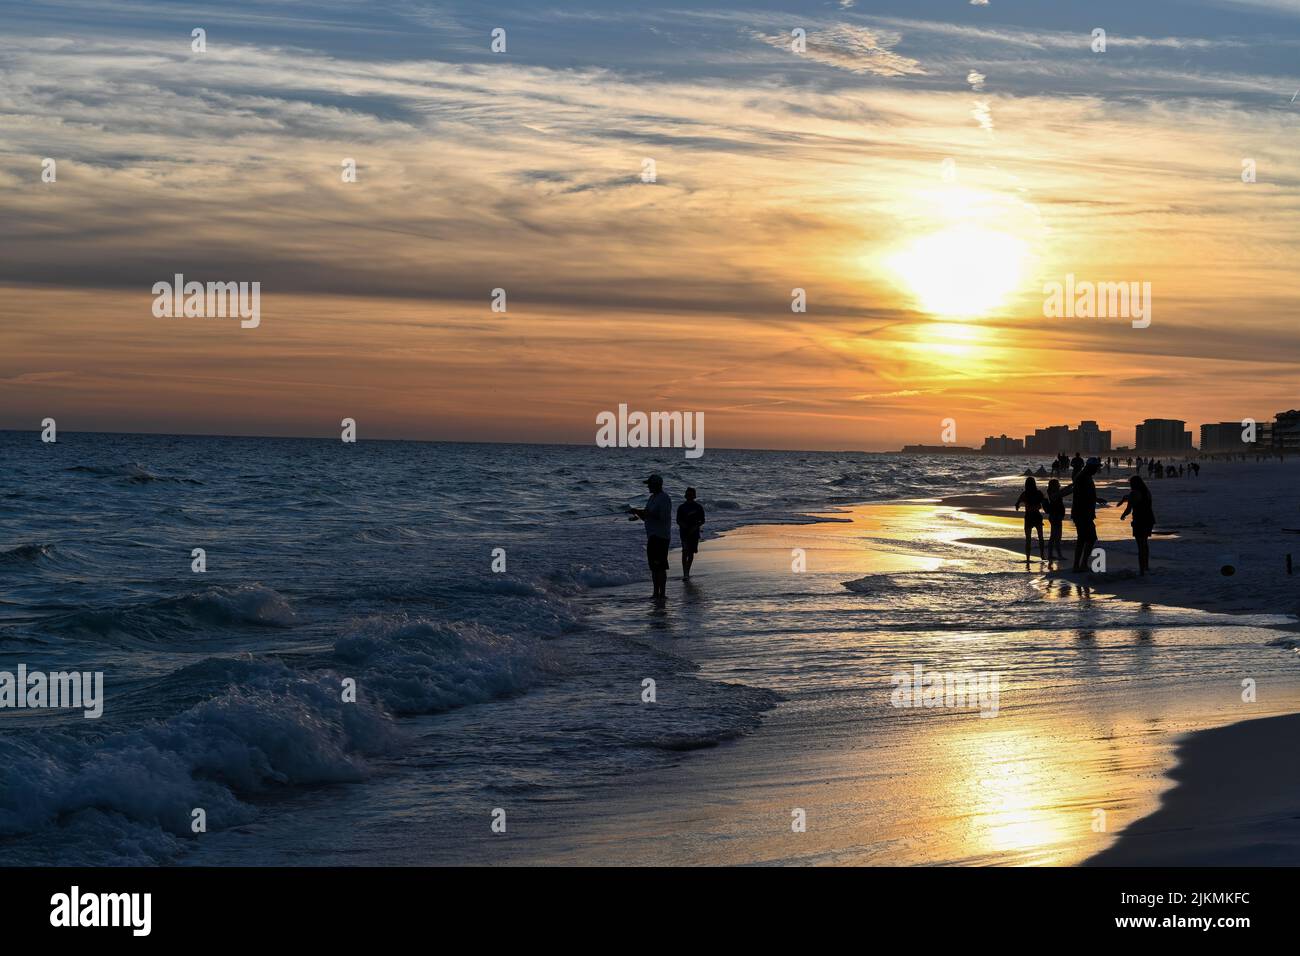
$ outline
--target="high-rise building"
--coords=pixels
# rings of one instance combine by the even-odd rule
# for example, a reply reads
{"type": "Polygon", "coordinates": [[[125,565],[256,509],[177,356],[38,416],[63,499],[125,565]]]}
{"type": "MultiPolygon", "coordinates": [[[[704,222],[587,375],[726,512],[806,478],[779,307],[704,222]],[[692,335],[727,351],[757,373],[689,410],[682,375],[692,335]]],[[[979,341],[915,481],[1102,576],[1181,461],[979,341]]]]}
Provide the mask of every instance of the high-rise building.
{"type": "Polygon", "coordinates": [[[1275,415],[1271,431],[1271,446],[1274,451],[1293,454],[1300,454],[1300,410],[1289,410],[1275,415]]]}
{"type": "Polygon", "coordinates": [[[1181,420],[1147,419],[1136,427],[1136,439],[1135,444],[1137,453],[1142,455],[1159,454],[1186,454],[1192,450],[1192,432],[1185,430],[1185,422],[1181,420]]]}
{"type": "Polygon", "coordinates": [[[1024,442],[1017,438],[1010,438],[1004,434],[998,437],[991,436],[986,438],[982,447],[982,451],[989,454],[1021,454],[1025,452],[1024,442]]]}
{"type": "Polygon", "coordinates": [[[1085,456],[1100,456],[1108,454],[1111,449],[1111,430],[1101,431],[1096,421],[1087,420],[1081,422],[1079,428],[1075,433],[1077,444],[1075,449],[1085,456]]]}
{"type": "Polygon", "coordinates": [[[1200,451],[1204,454],[1238,453],[1261,449],[1262,445],[1258,442],[1259,434],[1255,436],[1257,440],[1254,444],[1243,441],[1244,427],[1240,421],[1203,424],[1200,429],[1200,451]]]}
{"type": "Polygon", "coordinates": [[[1063,451],[1072,451],[1069,426],[1064,425],[1036,429],[1034,434],[1026,436],[1024,442],[1026,451],[1038,454],[1055,455],[1063,451]]]}
{"type": "Polygon", "coordinates": [[[1025,452],[1055,456],[1061,452],[1100,456],[1110,453],[1112,432],[1100,430],[1096,421],[1082,421],[1078,429],[1072,429],[1067,425],[1038,428],[1034,434],[1024,439],[1025,452]]]}

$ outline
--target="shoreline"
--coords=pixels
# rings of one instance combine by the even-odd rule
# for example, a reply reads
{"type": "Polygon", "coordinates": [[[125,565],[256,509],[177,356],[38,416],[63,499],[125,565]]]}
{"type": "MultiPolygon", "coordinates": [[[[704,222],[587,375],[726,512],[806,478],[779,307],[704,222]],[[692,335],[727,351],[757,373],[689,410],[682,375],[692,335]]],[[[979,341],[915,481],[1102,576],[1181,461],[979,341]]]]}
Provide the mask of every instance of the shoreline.
{"type": "MultiPolygon", "coordinates": [[[[1043,635],[992,625],[983,618],[996,601],[982,594],[940,630],[873,613],[871,602],[888,596],[891,580],[942,574],[946,565],[967,565],[1015,588],[1027,588],[1030,576],[996,571],[1002,552],[970,541],[971,525],[999,523],[929,499],[870,503],[805,513],[814,523],[741,525],[708,542],[690,584],[678,583],[679,551],[674,552],[668,613],[647,608],[639,584],[602,591],[596,625],[657,642],[699,665],[701,678],[772,689],[784,698],[753,732],[665,769],[615,781],[558,810],[563,841],[537,834],[515,847],[510,862],[681,864],[924,865],[1081,865],[1123,838],[1123,830],[1160,810],[1177,747],[1187,733],[1239,723],[1241,707],[1233,688],[1203,674],[1195,685],[1089,662],[1149,658],[1146,619],[1160,643],[1215,642],[1220,623],[1174,607],[1073,600],[1043,635]],[[1058,675],[1046,681],[1028,675],[1004,697],[1002,717],[888,710],[888,675],[918,662],[954,661],[989,641],[1017,668],[1024,662],[1058,675]],[[791,547],[807,548],[808,574],[790,575],[791,547]],[[809,830],[791,838],[791,807],[806,811],[809,830]],[[920,544],[937,520],[945,526],[933,554],[920,544]],[[1110,831],[1093,832],[1090,815],[1102,808],[1111,816],[1110,831]],[[1096,631],[1068,620],[1099,615],[1096,631]],[[934,780],[919,792],[910,781],[934,780]],[[1063,654],[1070,666],[1052,671],[1063,654]]],[[[1228,648],[1237,660],[1266,654],[1259,625],[1239,627],[1228,648]]],[[[1300,709],[1300,681],[1294,681],[1250,712],[1272,716],[1300,709]]],[[[1045,609],[1051,599],[1040,591],[1023,607],[1045,609]]]]}
{"type": "MultiPolygon", "coordinates": [[[[1082,584],[1095,591],[1127,599],[1236,615],[1288,615],[1292,620],[1283,627],[1300,630],[1300,530],[1300,484],[1300,466],[1292,462],[1216,463],[1200,477],[1149,482],[1156,499],[1157,524],[1151,540],[1152,573],[1144,578],[1136,574],[1136,547],[1129,524],[1120,522],[1118,502],[1126,490],[1127,474],[1119,470],[1098,480],[1098,493],[1110,503],[1097,511],[1098,546],[1106,551],[1107,571],[1077,575],[1068,570],[1052,569],[1049,576],[1082,584]],[[1211,504],[1220,508],[1216,523],[1203,498],[1218,492],[1211,504]],[[1294,574],[1285,572],[1287,555],[1293,558],[1294,574]],[[1226,564],[1233,568],[1231,575],[1222,573],[1226,564]]],[[[1004,519],[1005,534],[968,537],[966,543],[1024,555],[1021,515],[1012,510],[1022,477],[1008,483],[1006,497],[991,493],[950,495],[940,501],[974,515],[1004,519]]],[[[1073,528],[1067,516],[1062,545],[1068,562],[1073,545],[1073,528]]],[[[1037,564],[1037,542],[1034,538],[1031,563],[1037,564]]]]}
{"type": "Polygon", "coordinates": [[[1300,757],[1294,745],[1300,730],[1300,713],[1251,719],[1191,733],[1182,737],[1176,751],[1177,762],[1166,774],[1176,784],[1164,794],[1159,809],[1125,827],[1114,844],[1083,862],[1088,867],[1142,867],[1295,866],[1300,860],[1300,757]]]}
{"type": "MultiPolygon", "coordinates": [[[[1297,865],[1300,859],[1300,765],[1293,747],[1300,730],[1300,712],[1276,716],[1248,718],[1187,733],[1178,738],[1173,763],[1163,775],[1171,782],[1156,810],[1124,827],[1113,844],[1080,864],[1107,867],[1164,866],[1297,865]]],[[[1164,563],[1165,573],[1139,577],[1129,567],[1137,562],[1132,536],[1117,542],[1113,536],[1119,524],[1114,507],[1098,511],[1099,546],[1122,557],[1126,567],[1095,573],[1037,566],[1047,580],[1068,582],[1129,601],[1146,601],[1238,616],[1285,615],[1291,620],[1268,623],[1271,630],[1300,631],[1300,578],[1284,579],[1276,555],[1291,555],[1286,538],[1275,532],[1271,541],[1275,566],[1269,576],[1267,546],[1255,535],[1207,525],[1176,506],[1173,512],[1179,530],[1152,538],[1153,572],[1164,563]],[[1224,559],[1243,560],[1251,583],[1241,586],[1221,570],[1224,559]],[[1259,605],[1271,600],[1276,607],[1262,611],[1259,605]],[[1294,581],[1295,590],[1288,594],[1284,587],[1294,581]]],[[[943,503],[991,518],[1020,517],[991,494],[947,496],[943,503]]],[[[965,543],[1023,555],[1024,534],[1017,536],[964,538],[965,543]]],[[[1151,482],[1154,492],[1203,494],[1198,478],[1151,482]]],[[[1111,475],[1098,483],[1099,493],[1113,502],[1122,496],[1124,476],[1111,475]]],[[[1288,478],[1275,472],[1284,463],[1276,462],[1269,477],[1280,483],[1288,478]]],[[[1061,545],[1069,561],[1071,540],[1067,537],[1061,545]]],[[[1294,554],[1300,560],[1300,538],[1295,539],[1294,554]]],[[[1239,463],[1218,463],[1230,470],[1239,463]]],[[[1037,555],[1036,535],[1031,550],[1037,555]]],[[[1065,535],[1072,530],[1067,518],[1065,535]]]]}
{"type": "MultiPolygon", "coordinates": [[[[560,793],[490,798],[510,810],[509,834],[494,835],[481,822],[482,806],[466,808],[463,825],[449,828],[434,814],[398,828],[363,831],[393,861],[481,865],[1084,865],[1126,841],[1126,830],[1156,816],[1173,785],[1182,742],[1201,731],[1239,724],[1244,709],[1253,716],[1285,716],[1300,708],[1300,679],[1274,683],[1260,672],[1261,703],[1243,709],[1234,683],[1206,668],[1219,660],[1226,674],[1249,673],[1268,652],[1262,627],[1167,606],[1091,599],[1073,582],[1031,574],[1004,550],[969,541],[1016,525],[1001,515],[976,515],[932,498],[793,511],[778,523],[739,524],[706,541],[690,583],[680,581],[680,550],[673,551],[667,608],[649,603],[644,580],[584,590],[586,629],[562,639],[599,649],[609,637],[646,647],[644,668],[600,690],[629,708],[641,707],[642,677],[654,677],[662,706],[684,703],[693,689],[654,659],[659,652],[691,663],[690,681],[729,683],[773,692],[782,698],[750,731],[700,751],[681,751],[662,764],[583,783],[560,793]],[[1000,671],[1006,679],[997,720],[958,710],[900,710],[890,706],[890,676],[920,664],[928,669],[1000,671]],[[806,549],[807,572],[791,573],[791,549],[806,549]],[[792,812],[806,814],[806,831],[792,832],[792,812]],[[1092,829],[1096,812],[1105,811],[1106,829],[1092,829]]],[[[311,844],[314,862],[358,862],[343,848],[312,843],[314,813],[299,814],[285,845],[311,844]]],[[[361,808],[407,800],[419,773],[385,778],[383,788],[355,791],[361,808]]],[[[255,836],[228,831],[199,863],[239,861],[255,836]]],[[[446,724],[425,719],[418,732],[455,736],[446,724]]],[[[357,808],[331,806],[321,812],[352,818],[357,808]]],[[[1276,673],[1293,669],[1281,651],[1271,663],[1276,673]]],[[[453,718],[482,723],[482,710],[453,718]]]]}

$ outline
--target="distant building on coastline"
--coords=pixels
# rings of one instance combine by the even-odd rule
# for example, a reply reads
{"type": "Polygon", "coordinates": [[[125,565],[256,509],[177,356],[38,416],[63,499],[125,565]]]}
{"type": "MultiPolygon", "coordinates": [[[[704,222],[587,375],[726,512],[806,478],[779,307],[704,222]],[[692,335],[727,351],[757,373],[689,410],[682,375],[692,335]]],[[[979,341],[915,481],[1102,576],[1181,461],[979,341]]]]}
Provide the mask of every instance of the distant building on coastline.
{"type": "Polygon", "coordinates": [[[1185,420],[1146,419],[1143,423],[1136,426],[1136,438],[1135,445],[1137,453],[1141,455],[1189,454],[1192,450],[1192,433],[1185,429],[1185,420]]]}
{"type": "MultiPolygon", "coordinates": [[[[1270,434],[1270,446],[1274,452],[1296,454],[1300,454],[1300,410],[1293,410],[1277,413],[1269,430],[1270,434]]],[[[1262,443],[1263,426],[1259,437],[1262,443]]]]}
{"type": "Polygon", "coordinates": [[[1275,414],[1273,421],[1258,421],[1255,426],[1255,442],[1243,441],[1246,425],[1239,421],[1202,424],[1200,436],[1200,451],[1204,454],[1284,454],[1300,455],[1300,410],[1293,409],[1275,414]]]}
{"type": "Polygon", "coordinates": [[[1255,444],[1243,441],[1244,425],[1239,421],[1204,424],[1200,427],[1200,451],[1205,454],[1240,453],[1259,450],[1261,446],[1257,431],[1255,444]]]}
{"type": "Polygon", "coordinates": [[[1077,450],[1082,454],[1099,456],[1109,453],[1111,449],[1111,430],[1101,431],[1096,421],[1087,420],[1081,422],[1079,428],[1074,434],[1078,443],[1077,450]]]}
{"type": "Polygon", "coordinates": [[[1033,435],[1027,435],[1023,441],[1027,452],[1054,456],[1063,451],[1072,451],[1069,425],[1062,425],[1036,429],[1033,435]]]}
{"type": "Polygon", "coordinates": [[[996,437],[986,437],[981,451],[987,454],[1012,455],[1024,454],[1025,450],[1024,440],[1016,438],[1009,438],[1006,434],[996,437]]]}
{"type": "Polygon", "coordinates": [[[1024,450],[1030,453],[1055,456],[1062,452],[1101,456],[1111,452],[1112,434],[1110,430],[1101,430],[1095,420],[1081,421],[1078,429],[1072,429],[1067,425],[1038,428],[1033,435],[1025,436],[1024,450]]]}

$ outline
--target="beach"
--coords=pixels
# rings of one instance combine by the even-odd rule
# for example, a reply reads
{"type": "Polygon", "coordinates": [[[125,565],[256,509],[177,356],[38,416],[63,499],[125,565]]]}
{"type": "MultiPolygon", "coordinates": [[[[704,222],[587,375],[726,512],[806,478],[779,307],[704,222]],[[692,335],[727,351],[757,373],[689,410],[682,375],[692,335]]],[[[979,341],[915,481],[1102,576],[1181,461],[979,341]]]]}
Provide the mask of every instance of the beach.
{"type": "MultiPolygon", "coordinates": [[[[1104,509],[1100,536],[1113,561],[1106,575],[1043,574],[1035,561],[1024,571],[1021,539],[1004,536],[1014,495],[983,494],[954,501],[862,506],[834,515],[835,522],[803,527],[744,527],[708,544],[682,600],[684,621],[663,617],[661,635],[701,663],[703,676],[772,686],[784,698],[757,731],[704,761],[685,761],[624,789],[565,809],[565,842],[538,841],[536,858],[521,840],[521,858],[567,862],[1041,865],[1279,864],[1296,862],[1295,712],[1300,696],[1292,633],[1295,596],[1280,561],[1283,536],[1267,539],[1239,508],[1267,501],[1271,515],[1294,513],[1289,463],[1208,465],[1200,480],[1153,482],[1161,528],[1178,532],[1159,540],[1150,581],[1134,582],[1132,541],[1117,541],[1117,508],[1104,509]],[[891,708],[889,675],[920,664],[931,669],[997,668],[1004,678],[1000,713],[891,708]],[[1199,584],[1206,555],[1226,548],[1240,555],[1240,580],[1270,596],[1262,604],[1243,594],[1199,584]],[[741,640],[711,619],[739,592],[767,591],[760,623],[741,640]],[[981,591],[956,607],[929,609],[917,596],[943,593],[945,575],[978,576],[981,591]],[[788,573],[791,548],[805,548],[810,569],[803,576],[788,573]],[[914,596],[897,598],[897,583],[912,578],[914,596]],[[1243,701],[1244,680],[1255,681],[1257,700],[1243,701]],[[792,815],[803,811],[806,832],[792,831],[792,815]],[[891,618],[887,635],[880,630],[882,610],[891,618]],[[1205,505],[1229,497],[1217,514],[1205,505]]],[[[644,625],[645,613],[634,587],[610,616],[632,631],[644,625]]]]}
{"type": "Polygon", "coordinates": [[[1112,505],[1098,521],[1108,572],[1073,577],[1024,560],[1015,502],[1023,459],[717,451],[700,460],[627,454],[617,469],[591,447],[379,443],[350,459],[332,442],[71,435],[40,458],[27,456],[5,490],[1,667],[103,673],[102,712],[11,710],[0,738],[0,862],[147,865],[557,864],[1036,865],[1159,861],[1177,854],[1270,863],[1288,856],[1289,777],[1264,775],[1225,802],[1215,786],[1243,755],[1270,767],[1282,757],[1300,697],[1291,584],[1283,564],[1295,484],[1293,463],[1207,463],[1201,478],[1152,483],[1158,525],[1150,580],[1135,579],[1132,544],[1112,505]],[[674,549],[666,605],[651,603],[640,530],[619,509],[644,499],[635,477],[660,470],[671,493],[697,485],[709,517],[693,581],[683,583],[674,549]],[[1238,573],[1222,582],[1207,555],[1235,553],[1238,573]],[[196,837],[188,826],[192,808],[204,808],[209,829],[196,837]],[[189,554],[206,545],[208,570],[195,574],[189,554]],[[338,693],[346,679],[356,682],[355,704],[338,693]],[[492,570],[498,547],[509,567],[492,570]]]}

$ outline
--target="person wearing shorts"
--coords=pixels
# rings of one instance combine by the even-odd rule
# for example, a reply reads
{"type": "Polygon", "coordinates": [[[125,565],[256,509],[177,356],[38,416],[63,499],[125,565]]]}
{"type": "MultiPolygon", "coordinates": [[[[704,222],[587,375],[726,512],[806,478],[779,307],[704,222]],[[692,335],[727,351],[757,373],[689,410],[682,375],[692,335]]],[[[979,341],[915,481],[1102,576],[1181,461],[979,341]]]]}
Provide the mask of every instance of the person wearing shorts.
{"type": "Polygon", "coordinates": [[[1050,530],[1047,552],[1049,562],[1057,560],[1063,560],[1062,541],[1063,526],[1066,510],[1061,488],[1059,481],[1053,477],[1049,483],[1045,511],[1050,530]]]}
{"type": "Polygon", "coordinates": [[[1033,530],[1037,530],[1040,561],[1044,560],[1043,516],[1040,509],[1046,502],[1046,498],[1038,488],[1033,477],[1026,477],[1024,490],[1017,500],[1015,507],[1018,512],[1021,505],[1025,505],[1024,529],[1026,562],[1030,560],[1031,537],[1033,530]]]}
{"type": "Polygon", "coordinates": [[[689,580],[692,564],[699,547],[701,528],[705,520],[705,513],[701,504],[696,500],[697,494],[693,487],[688,487],[685,492],[686,501],[677,509],[677,521],[682,550],[683,580],[689,580]]]}
{"type": "Polygon", "coordinates": [[[632,509],[633,516],[643,521],[646,529],[646,552],[654,589],[653,597],[657,600],[666,599],[666,585],[671,532],[672,512],[671,498],[663,489],[662,477],[653,473],[645,482],[650,492],[644,509],[632,509]]]}

